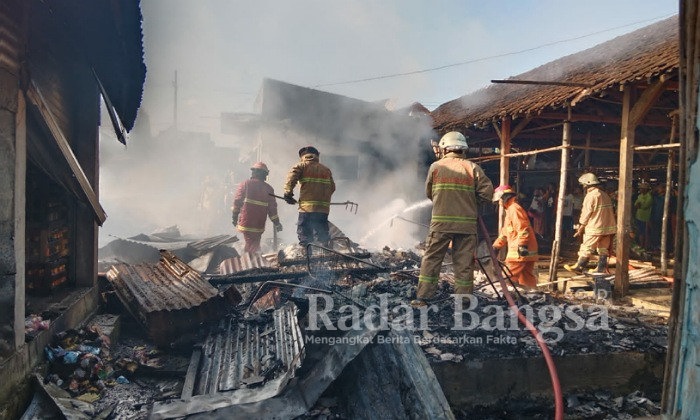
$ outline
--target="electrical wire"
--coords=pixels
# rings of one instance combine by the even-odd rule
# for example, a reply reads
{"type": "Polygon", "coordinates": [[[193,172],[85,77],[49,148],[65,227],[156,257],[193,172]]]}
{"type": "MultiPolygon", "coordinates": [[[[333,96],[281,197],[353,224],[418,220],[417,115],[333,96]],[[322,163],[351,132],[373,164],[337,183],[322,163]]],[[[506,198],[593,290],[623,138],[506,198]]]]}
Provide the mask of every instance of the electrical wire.
{"type": "Polygon", "coordinates": [[[489,60],[528,52],[550,46],[577,40],[623,28],[660,19],[669,17],[677,13],[673,13],[634,22],[620,26],[609,28],[583,35],[551,42],[521,50],[498,54],[439,66],[430,68],[376,76],[344,81],[319,84],[312,86],[315,88],[351,84],[413,75],[431,72],[445,69],[489,60]]]}

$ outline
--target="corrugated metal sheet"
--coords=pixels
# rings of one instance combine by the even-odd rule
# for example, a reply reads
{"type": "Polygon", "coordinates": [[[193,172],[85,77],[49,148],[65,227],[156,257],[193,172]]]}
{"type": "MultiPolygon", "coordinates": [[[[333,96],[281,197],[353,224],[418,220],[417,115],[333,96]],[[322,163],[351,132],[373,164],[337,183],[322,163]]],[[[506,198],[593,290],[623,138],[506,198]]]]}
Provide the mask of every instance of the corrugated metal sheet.
{"type": "Polygon", "coordinates": [[[239,240],[236,236],[226,235],[219,235],[188,243],[189,247],[199,252],[206,252],[216,247],[233,243],[239,240]]]}
{"type": "MultiPolygon", "coordinates": [[[[677,71],[679,64],[678,20],[676,16],[606,42],[584,51],[561,58],[514,77],[515,80],[533,80],[580,83],[592,86],[584,96],[589,96],[615,85],[652,78],[663,74],[677,71]]],[[[431,114],[435,122],[435,127],[444,130],[459,125],[487,122],[505,115],[512,116],[534,114],[546,108],[560,106],[583,92],[581,87],[496,84],[441,105],[431,114]]]]}
{"type": "Polygon", "coordinates": [[[224,275],[241,274],[241,275],[252,272],[267,271],[277,271],[276,254],[264,254],[266,255],[245,253],[241,257],[231,258],[222,261],[219,267],[219,273],[224,275]]]}
{"type": "Polygon", "coordinates": [[[289,378],[294,377],[296,369],[300,367],[304,358],[304,346],[302,333],[297,318],[297,308],[293,303],[289,302],[275,311],[266,323],[254,322],[241,322],[232,318],[222,322],[221,329],[209,335],[202,347],[202,354],[200,362],[195,395],[213,394],[261,384],[285,374],[289,378]]]}
{"type": "Polygon", "coordinates": [[[227,313],[230,308],[242,299],[233,286],[222,293],[210,284],[196,271],[167,251],[161,251],[161,262],[155,265],[145,264],[135,265],[117,264],[112,267],[107,274],[108,279],[114,287],[119,297],[127,308],[149,331],[152,338],[160,343],[165,343],[184,330],[201,322],[217,319],[227,313]]]}

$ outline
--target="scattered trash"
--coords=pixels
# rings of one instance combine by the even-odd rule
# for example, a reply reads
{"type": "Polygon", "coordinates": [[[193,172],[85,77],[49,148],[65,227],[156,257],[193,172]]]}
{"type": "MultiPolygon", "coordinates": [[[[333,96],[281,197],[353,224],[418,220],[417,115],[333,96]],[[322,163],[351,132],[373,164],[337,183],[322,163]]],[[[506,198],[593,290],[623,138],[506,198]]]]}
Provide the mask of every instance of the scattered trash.
{"type": "Polygon", "coordinates": [[[127,379],[123,376],[119,376],[116,380],[117,383],[120,384],[128,384],[130,383],[128,379],[127,379]]]}
{"type": "Polygon", "coordinates": [[[29,315],[25,320],[25,333],[27,334],[43,330],[48,330],[51,322],[50,320],[44,320],[41,315],[29,315]]]}

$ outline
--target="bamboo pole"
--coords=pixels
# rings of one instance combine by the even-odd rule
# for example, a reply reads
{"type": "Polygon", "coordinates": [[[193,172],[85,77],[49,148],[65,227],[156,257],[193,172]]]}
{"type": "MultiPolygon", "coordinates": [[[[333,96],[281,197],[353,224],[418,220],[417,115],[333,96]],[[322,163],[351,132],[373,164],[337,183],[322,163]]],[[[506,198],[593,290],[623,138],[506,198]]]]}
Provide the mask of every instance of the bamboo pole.
{"type": "MultiPolygon", "coordinates": [[[[560,247],[562,238],[562,227],[564,199],[566,191],[566,184],[568,172],[568,167],[571,126],[571,122],[567,120],[563,124],[562,139],[561,169],[560,174],[559,190],[557,200],[557,208],[555,220],[555,234],[552,249],[549,273],[549,281],[553,282],[557,280],[557,263],[560,251],[560,247]]],[[[571,116],[571,107],[568,105],[568,115],[571,116]]]]}
{"type": "MultiPolygon", "coordinates": [[[[671,143],[667,144],[654,145],[642,146],[637,146],[633,149],[636,151],[654,150],[659,149],[669,149],[678,148],[680,147],[680,143],[671,143]]],[[[672,126],[672,132],[673,130],[673,124],[672,126]]]]}
{"type": "MultiPolygon", "coordinates": [[[[666,175],[666,188],[665,192],[662,222],[661,233],[661,249],[660,264],[663,275],[666,275],[668,267],[668,260],[667,256],[668,252],[667,248],[668,230],[669,219],[670,201],[672,186],[672,174],[674,158],[674,150],[669,151],[666,175]]],[[[669,142],[673,141],[676,132],[677,122],[677,116],[673,117],[671,132],[669,142]]]]}
{"type": "MultiPolygon", "coordinates": [[[[500,185],[506,185],[509,181],[509,155],[511,143],[511,120],[509,116],[507,116],[502,119],[501,129],[499,134],[501,142],[500,169],[500,185]]],[[[503,206],[499,206],[499,233],[503,225],[504,215],[505,215],[503,206]]]]}

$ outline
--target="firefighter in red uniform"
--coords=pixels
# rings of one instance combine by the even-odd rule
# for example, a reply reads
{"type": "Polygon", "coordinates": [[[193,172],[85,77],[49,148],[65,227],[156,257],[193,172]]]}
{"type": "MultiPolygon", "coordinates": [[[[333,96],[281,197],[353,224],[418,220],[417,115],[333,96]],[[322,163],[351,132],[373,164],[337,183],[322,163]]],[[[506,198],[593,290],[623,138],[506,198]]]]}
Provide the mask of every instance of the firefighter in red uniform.
{"type": "Polygon", "coordinates": [[[274,193],[273,187],[265,182],[269,172],[267,166],[260,161],[251,166],[251,178],[239,184],[234,197],[232,220],[233,224],[242,233],[245,240],[245,252],[252,253],[260,253],[260,243],[262,234],[265,229],[266,220],[268,216],[273,223],[276,231],[282,231],[282,226],[279,220],[275,198],[270,194],[274,193]]]}
{"type": "Polygon", "coordinates": [[[534,231],[531,226],[526,212],[517,201],[517,193],[508,185],[502,185],[496,189],[493,198],[494,202],[500,202],[505,211],[505,219],[499,236],[493,244],[494,249],[498,250],[507,244],[506,265],[513,275],[512,280],[524,286],[533,288],[537,286],[537,279],[534,273],[534,265],[538,258],[538,248],[534,231]]]}

